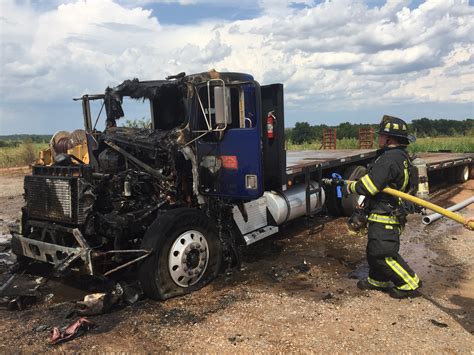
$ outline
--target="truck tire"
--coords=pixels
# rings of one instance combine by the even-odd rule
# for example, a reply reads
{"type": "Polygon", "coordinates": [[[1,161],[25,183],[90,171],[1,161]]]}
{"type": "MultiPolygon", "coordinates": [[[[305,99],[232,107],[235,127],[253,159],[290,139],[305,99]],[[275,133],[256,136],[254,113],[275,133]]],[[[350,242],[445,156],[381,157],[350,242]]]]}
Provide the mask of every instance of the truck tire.
{"type": "Polygon", "coordinates": [[[454,184],[459,183],[463,183],[469,180],[470,174],[470,169],[468,165],[463,165],[461,166],[453,167],[445,169],[444,172],[444,177],[446,178],[449,183],[454,184]]]}
{"type": "Polygon", "coordinates": [[[139,279],[145,295],[156,300],[164,300],[189,293],[200,289],[216,277],[219,271],[222,257],[222,250],[221,243],[214,229],[207,216],[198,210],[190,208],[178,208],[159,215],[146,232],[141,245],[143,249],[153,250],[152,254],[144,260],[139,269],[139,279]]]}
{"type": "Polygon", "coordinates": [[[325,188],[326,193],[326,206],[329,213],[331,215],[335,217],[338,217],[342,215],[342,210],[341,201],[337,196],[337,188],[333,186],[328,186],[330,187],[325,188]]]}
{"type": "Polygon", "coordinates": [[[456,182],[463,183],[469,180],[470,176],[470,170],[469,165],[464,165],[456,168],[456,182]]]}
{"type": "MultiPolygon", "coordinates": [[[[349,194],[351,195],[346,195],[342,197],[341,204],[341,208],[345,216],[351,216],[357,206],[357,203],[359,196],[358,194],[349,194]]],[[[358,180],[367,173],[367,169],[363,166],[359,165],[353,165],[348,167],[345,171],[343,175],[344,180],[358,180]]]]}

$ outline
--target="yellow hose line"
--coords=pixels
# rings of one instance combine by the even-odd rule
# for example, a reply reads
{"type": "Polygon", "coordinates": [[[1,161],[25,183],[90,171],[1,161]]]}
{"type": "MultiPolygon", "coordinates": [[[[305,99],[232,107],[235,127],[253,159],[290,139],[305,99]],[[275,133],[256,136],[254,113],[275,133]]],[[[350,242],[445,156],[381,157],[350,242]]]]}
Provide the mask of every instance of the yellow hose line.
{"type": "MultiPolygon", "coordinates": [[[[438,213],[443,215],[455,221],[464,225],[466,224],[466,220],[464,217],[457,213],[450,211],[432,203],[416,197],[388,187],[383,190],[384,192],[397,197],[407,200],[438,213]]],[[[474,228],[474,222],[470,222],[469,225],[470,228],[474,228]]]]}
{"type": "MultiPolygon", "coordinates": [[[[407,200],[421,206],[443,215],[455,221],[464,225],[466,224],[466,219],[462,216],[457,213],[450,211],[432,203],[406,193],[387,187],[382,190],[382,191],[393,196],[399,197],[403,199],[407,200]]],[[[469,222],[469,228],[474,229],[474,222],[469,222]]]]}

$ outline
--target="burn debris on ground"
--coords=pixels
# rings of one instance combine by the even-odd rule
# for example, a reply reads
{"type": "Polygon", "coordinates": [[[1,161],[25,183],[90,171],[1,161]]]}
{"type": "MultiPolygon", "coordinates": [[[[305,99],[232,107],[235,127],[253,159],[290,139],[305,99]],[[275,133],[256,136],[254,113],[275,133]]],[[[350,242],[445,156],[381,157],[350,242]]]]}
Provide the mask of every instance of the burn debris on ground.
{"type": "Polygon", "coordinates": [[[323,301],[327,301],[335,299],[337,299],[335,295],[331,292],[330,292],[326,294],[322,297],[322,298],[323,301]]]}
{"type": "Polygon", "coordinates": [[[77,309],[77,313],[81,315],[96,315],[104,313],[109,312],[114,305],[119,301],[120,296],[115,293],[93,293],[95,294],[86,295],[83,301],[78,302],[77,305],[81,308],[77,309]]]}
{"type": "Polygon", "coordinates": [[[47,325],[44,324],[37,326],[33,329],[35,332],[42,332],[50,329],[51,328],[47,325]]]}
{"type": "Polygon", "coordinates": [[[38,289],[46,282],[46,278],[27,274],[12,274],[0,288],[0,305],[10,310],[22,310],[37,302],[37,300],[41,298],[41,294],[38,289]]]}
{"type": "Polygon", "coordinates": [[[368,275],[369,269],[369,267],[366,261],[363,262],[355,267],[356,268],[347,274],[349,275],[347,275],[349,279],[355,279],[359,280],[366,279],[368,275]]]}
{"type": "Polygon", "coordinates": [[[247,337],[243,337],[243,335],[241,334],[236,334],[236,335],[229,337],[228,336],[229,343],[230,341],[233,345],[237,345],[236,344],[244,341],[250,339],[247,337]]]}
{"type": "Polygon", "coordinates": [[[448,327],[448,324],[441,322],[438,321],[434,319],[430,319],[430,322],[436,326],[439,327],[444,328],[448,327]]]}
{"type": "Polygon", "coordinates": [[[281,267],[272,267],[272,269],[266,273],[273,282],[278,283],[283,281],[284,279],[290,275],[290,272],[287,270],[281,267]]]}
{"type": "Polygon", "coordinates": [[[57,327],[53,328],[52,334],[50,342],[54,345],[68,341],[80,336],[95,326],[95,324],[84,317],[81,317],[73,323],[64,328],[61,329],[57,327]]]}
{"type": "Polygon", "coordinates": [[[170,325],[172,326],[184,324],[195,324],[201,321],[203,318],[202,316],[186,310],[178,308],[173,308],[163,314],[159,322],[162,325],[170,325]]]}
{"type": "Polygon", "coordinates": [[[295,266],[294,267],[295,270],[301,273],[307,273],[309,272],[311,268],[309,264],[306,260],[302,260],[304,261],[299,264],[298,264],[295,266]]]}
{"type": "Polygon", "coordinates": [[[281,266],[273,266],[270,271],[266,272],[266,274],[273,282],[278,283],[282,282],[285,279],[292,275],[298,274],[305,274],[309,273],[311,269],[311,265],[304,259],[303,261],[295,265],[296,266],[286,268],[281,266]]]}

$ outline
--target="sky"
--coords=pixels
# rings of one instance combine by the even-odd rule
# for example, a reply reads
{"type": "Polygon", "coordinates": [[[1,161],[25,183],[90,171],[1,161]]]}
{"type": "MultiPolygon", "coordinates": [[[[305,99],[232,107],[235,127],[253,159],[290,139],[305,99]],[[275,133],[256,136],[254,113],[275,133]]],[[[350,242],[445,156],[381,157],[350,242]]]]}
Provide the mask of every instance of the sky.
{"type": "Polygon", "coordinates": [[[284,83],[285,119],[287,128],[304,121],[314,125],[323,123],[333,125],[347,121],[355,123],[377,123],[385,113],[411,121],[422,117],[459,119],[474,118],[474,0],[351,0],[251,0],[0,0],[0,135],[22,133],[50,134],[60,130],[73,130],[83,125],[81,104],[71,99],[87,93],[103,93],[106,86],[115,86],[127,79],[154,80],[184,71],[188,74],[210,70],[251,73],[260,84],[284,83]]]}

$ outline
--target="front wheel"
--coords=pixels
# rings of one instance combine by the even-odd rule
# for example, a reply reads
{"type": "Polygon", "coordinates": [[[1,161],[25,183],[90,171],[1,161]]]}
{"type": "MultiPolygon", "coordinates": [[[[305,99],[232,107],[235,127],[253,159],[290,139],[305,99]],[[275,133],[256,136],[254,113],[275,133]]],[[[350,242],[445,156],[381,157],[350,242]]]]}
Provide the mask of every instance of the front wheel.
{"type": "Polygon", "coordinates": [[[201,288],[217,276],[221,262],[222,250],[220,241],[214,229],[207,216],[198,210],[189,208],[179,208],[162,213],[149,228],[143,238],[142,245],[143,249],[153,249],[152,255],[143,261],[139,270],[139,277],[144,293],[150,298],[162,300],[189,293],[201,288]]]}

